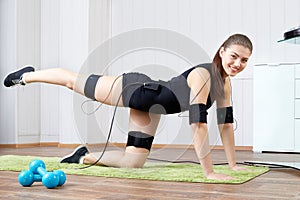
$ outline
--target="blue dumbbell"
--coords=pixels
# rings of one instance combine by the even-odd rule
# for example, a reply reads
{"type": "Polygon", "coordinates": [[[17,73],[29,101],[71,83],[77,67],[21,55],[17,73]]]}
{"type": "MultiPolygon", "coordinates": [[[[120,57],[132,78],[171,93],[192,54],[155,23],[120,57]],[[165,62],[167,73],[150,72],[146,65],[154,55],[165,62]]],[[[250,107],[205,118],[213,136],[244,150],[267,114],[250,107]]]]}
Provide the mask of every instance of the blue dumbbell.
{"type": "Polygon", "coordinates": [[[37,174],[33,174],[30,170],[25,170],[21,172],[18,177],[18,181],[22,186],[26,187],[30,186],[35,182],[40,182],[42,181],[42,177],[41,176],[37,174]]]}
{"type": "Polygon", "coordinates": [[[66,177],[65,173],[61,170],[56,170],[52,172],[57,175],[59,177],[59,181],[58,186],[62,186],[66,181],[66,177]]]}
{"type": "Polygon", "coordinates": [[[18,178],[19,183],[23,186],[30,186],[35,182],[42,182],[45,187],[49,188],[53,188],[57,186],[62,186],[66,181],[66,177],[65,173],[61,170],[56,170],[52,172],[47,172],[45,168],[45,163],[41,160],[34,160],[30,163],[29,168],[29,170],[22,171],[19,175],[18,178]]]}
{"type": "Polygon", "coordinates": [[[42,178],[42,182],[44,186],[50,189],[55,187],[59,185],[59,176],[55,173],[51,172],[47,172],[45,168],[45,163],[41,160],[33,160],[30,164],[29,166],[29,170],[34,174],[39,174],[42,178]]]}

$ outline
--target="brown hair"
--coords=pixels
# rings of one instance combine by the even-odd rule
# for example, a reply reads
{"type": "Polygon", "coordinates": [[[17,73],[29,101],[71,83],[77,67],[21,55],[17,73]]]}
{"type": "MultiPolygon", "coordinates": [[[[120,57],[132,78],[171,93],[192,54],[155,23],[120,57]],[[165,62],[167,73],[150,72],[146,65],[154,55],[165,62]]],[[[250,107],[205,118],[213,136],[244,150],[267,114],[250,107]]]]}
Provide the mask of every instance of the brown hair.
{"type": "Polygon", "coordinates": [[[220,51],[223,46],[224,50],[233,45],[240,45],[244,47],[249,49],[252,54],[252,52],[253,48],[252,43],[248,37],[244,35],[240,34],[234,34],[229,37],[220,47],[216,53],[213,59],[212,66],[212,82],[211,80],[212,86],[211,97],[214,99],[223,98],[225,97],[224,90],[224,82],[225,72],[222,65],[222,60],[219,54],[220,51]]]}

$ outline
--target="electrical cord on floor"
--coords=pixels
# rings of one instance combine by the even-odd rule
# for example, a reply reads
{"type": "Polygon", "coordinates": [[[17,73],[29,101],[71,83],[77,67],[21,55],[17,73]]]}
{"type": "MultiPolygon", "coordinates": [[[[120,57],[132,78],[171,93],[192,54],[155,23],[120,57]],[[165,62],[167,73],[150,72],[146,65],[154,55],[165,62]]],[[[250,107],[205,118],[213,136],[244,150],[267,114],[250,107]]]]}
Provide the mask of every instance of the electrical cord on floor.
{"type": "Polygon", "coordinates": [[[247,161],[245,162],[244,163],[250,166],[266,166],[273,169],[294,169],[298,171],[300,171],[300,169],[299,168],[286,165],[280,164],[271,163],[257,162],[254,163],[254,162],[247,161]]]}
{"type": "MultiPolygon", "coordinates": [[[[294,169],[300,171],[300,169],[299,169],[295,167],[283,165],[277,164],[271,164],[260,162],[253,163],[244,161],[246,162],[236,162],[236,164],[248,166],[260,167],[264,166],[265,167],[269,167],[271,169],[294,169]]],[[[155,161],[163,162],[174,163],[188,163],[195,164],[199,165],[200,163],[196,161],[184,160],[177,161],[177,160],[174,161],[162,159],[150,158],[148,158],[148,160],[155,161]]],[[[219,166],[220,165],[228,165],[228,163],[226,162],[222,163],[214,163],[213,165],[219,166]]]]}
{"type": "Polygon", "coordinates": [[[181,160],[174,160],[174,161],[162,159],[151,158],[147,158],[147,160],[156,161],[162,162],[175,163],[186,163],[197,164],[201,164],[199,162],[195,161],[181,160]]]}
{"type": "MultiPolygon", "coordinates": [[[[151,158],[147,158],[148,160],[155,161],[163,162],[174,163],[188,163],[195,164],[199,165],[200,163],[201,162],[186,160],[178,160],[180,161],[176,160],[174,161],[162,159],[151,158]]],[[[237,162],[236,164],[244,165],[248,166],[252,166],[253,165],[243,162],[237,162]]],[[[226,162],[224,163],[215,163],[212,165],[228,165],[228,163],[226,162]]]]}

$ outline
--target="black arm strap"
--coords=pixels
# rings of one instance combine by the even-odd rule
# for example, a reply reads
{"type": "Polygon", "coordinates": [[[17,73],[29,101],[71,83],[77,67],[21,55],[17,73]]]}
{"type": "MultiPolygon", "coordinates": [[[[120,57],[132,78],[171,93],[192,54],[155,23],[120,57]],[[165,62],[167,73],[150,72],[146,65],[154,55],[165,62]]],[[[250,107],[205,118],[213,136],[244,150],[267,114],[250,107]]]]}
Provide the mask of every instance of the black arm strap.
{"type": "Polygon", "coordinates": [[[206,110],[206,105],[201,103],[202,104],[194,104],[190,105],[189,112],[189,124],[201,122],[202,123],[207,123],[207,114],[208,114],[206,110]]]}

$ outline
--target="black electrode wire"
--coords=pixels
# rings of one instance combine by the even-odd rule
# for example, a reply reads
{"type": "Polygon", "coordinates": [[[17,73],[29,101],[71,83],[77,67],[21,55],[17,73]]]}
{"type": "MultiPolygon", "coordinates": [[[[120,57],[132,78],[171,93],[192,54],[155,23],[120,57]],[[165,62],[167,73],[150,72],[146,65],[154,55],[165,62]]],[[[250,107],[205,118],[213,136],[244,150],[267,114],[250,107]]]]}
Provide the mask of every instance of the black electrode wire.
{"type": "MultiPolygon", "coordinates": [[[[196,98],[200,93],[204,87],[210,79],[210,76],[205,82],[203,85],[192,100],[191,100],[190,104],[192,104],[196,98]]],[[[183,115],[183,112],[181,112],[176,116],[181,117],[190,117],[188,116],[183,115]]]]}
{"type": "MultiPolygon", "coordinates": [[[[105,103],[100,103],[94,111],[90,112],[85,112],[84,107],[83,109],[84,104],[88,103],[86,102],[92,102],[90,101],[94,102],[94,100],[88,99],[89,100],[85,100],[81,105],[81,110],[82,110],[84,114],[89,115],[91,115],[98,111],[99,109],[99,108],[105,103]]],[[[120,76],[117,76],[115,80],[114,80],[110,89],[106,97],[103,101],[104,102],[108,99],[109,96],[112,91],[113,87],[118,79],[121,77],[122,77],[122,75],[118,75],[120,76]]]]}
{"type": "MultiPolygon", "coordinates": [[[[132,83],[125,86],[121,92],[121,93],[118,98],[116,104],[114,108],[113,116],[111,122],[110,121],[110,126],[106,142],[102,152],[98,159],[93,163],[89,165],[83,167],[75,168],[76,169],[85,169],[95,165],[100,161],[104,154],[108,146],[109,140],[111,136],[113,126],[116,113],[118,106],[119,103],[123,93],[126,88],[127,90],[127,87],[135,85],[144,85],[144,83],[140,82],[134,82],[136,83],[132,83]]],[[[112,85],[110,91],[111,91],[116,80],[115,80],[112,85]]],[[[100,104],[103,105],[103,103],[100,104]]],[[[108,98],[107,96],[106,99],[108,98]]]]}
{"type": "Polygon", "coordinates": [[[249,161],[245,161],[247,162],[243,162],[247,165],[252,166],[266,166],[270,168],[278,169],[287,168],[294,169],[300,171],[300,169],[296,167],[284,165],[282,164],[269,163],[259,162],[254,162],[256,163],[249,161]]]}
{"type": "Polygon", "coordinates": [[[195,96],[191,101],[190,104],[192,104],[197,97],[205,86],[206,86],[207,82],[210,80],[210,76],[205,82],[201,88],[200,89],[195,96]]]}
{"type": "Polygon", "coordinates": [[[119,100],[121,98],[119,98],[116,105],[114,109],[113,116],[111,122],[110,127],[107,138],[104,148],[101,154],[97,160],[93,163],[89,165],[83,166],[85,167],[75,168],[78,169],[84,169],[88,168],[97,164],[103,156],[107,148],[111,134],[114,121],[116,111],[118,106],[119,100]]]}
{"type": "MultiPolygon", "coordinates": [[[[300,169],[299,169],[295,167],[283,165],[277,164],[271,164],[260,162],[262,163],[255,162],[257,163],[245,162],[236,162],[236,164],[248,166],[259,167],[264,166],[264,167],[266,166],[272,169],[284,169],[289,168],[294,169],[300,171],[300,169]]],[[[199,165],[200,163],[201,162],[186,160],[174,160],[174,161],[162,159],[150,158],[146,158],[149,160],[162,162],[175,163],[175,164],[182,163],[186,163],[195,164],[199,165]]],[[[228,165],[228,162],[223,162],[225,163],[214,163],[213,165],[217,166],[222,165],[228,165]]]]}
{"type": "MultiPolygon", "coordinates": [[[[170,160],[162,159],[150,158],[146,158],[149,160],[162,162],[175,163],[175,164],[182,163],[186,163],[195,164],[199,165],[200,163],[201,162],[186,160],[170,160]]],[[[249,166],[255,166],[255,165],[245,162],[236,162],[236,164],[244,165],[249,166]]],[[[228,165],[228,162],[223,162],[225,163],[215,163],[212,165],[228,165]]]]}
{"type": "Polygon", "coordinates": [[[196,161],[182,160],[169,160],[163,159],[151,158],[147,158],[147,160],[157,161],[161,162],[176,163],[190,163],[195,164],[199,164],[201,163],[196,161]]]}
{"type": "MultiPolygon", "coordinates": [[[[125,89],[130,86],[137,85],[144,85],[145,83],[140,82],[137,82],[126,85],[122,90],[121,93],[118,98],[117,102],[114,109],[113,116],[111,121],[109,130],[106,142],[103,150],[101,154],[97,160],[93,163],[89,165],[83,167],[77,168],[75,169],[85,169],[95,165],[100,161],[104,154],[107,148],[111,135],[115,117],[119,102],[125,89]]],[[[88,115],[94,114],[104,103],[100,103],[100,105],[92,112],[88,113],[84,111],[83,106],[83,105],[89,101],[94,101],[92,100],[86,100],[81,104],[81,108],[84,113],[88,115]]],[[[191,103],[193,102],[200,93],[210,79],[210,76],[205,82],[203,85],[192,100],[191,99],[191,103]]],[[[119,75],[114,81],[110,89],[108,94],[104,100],[103,102],[105,102],[109,96],[112,91],[113,87],[115,83],[122,75],[119,75]]],[[[189,161],[176,161],[160,160],[162,161],[174,163],[175,162],[179,162],[177,163],[184,162],[190,162],[195,164],[199,164],[199,162],[189,161]]],[[[178,116],[179,117],[188,117],[186,116],[181,116],[181,112],[178,116]]],[[[153,158],[146,158],[149,160],[156,160],[153,158]]],[[[159,159],[155,159],[158,161],[159,161],[159,159]]]]}

